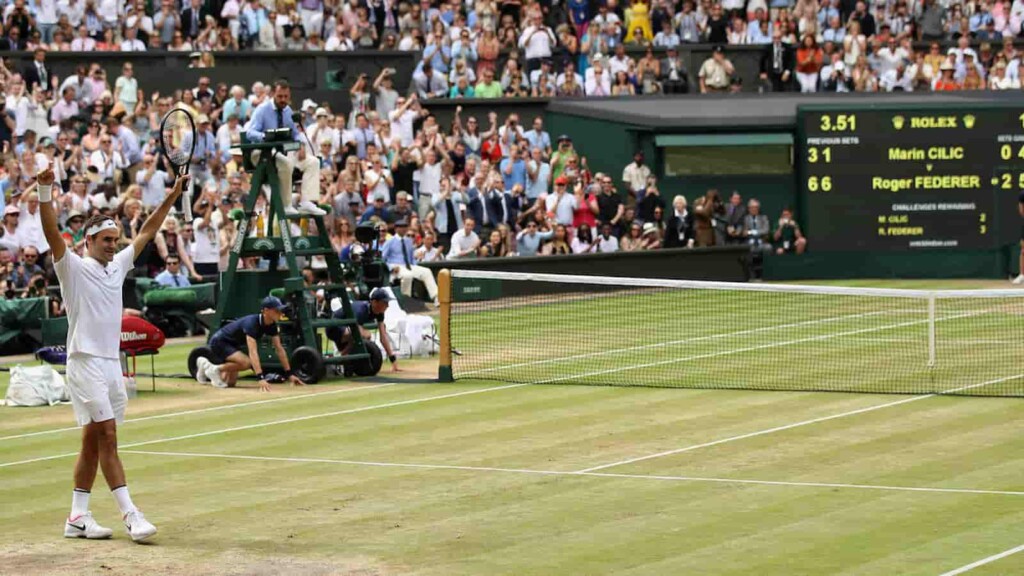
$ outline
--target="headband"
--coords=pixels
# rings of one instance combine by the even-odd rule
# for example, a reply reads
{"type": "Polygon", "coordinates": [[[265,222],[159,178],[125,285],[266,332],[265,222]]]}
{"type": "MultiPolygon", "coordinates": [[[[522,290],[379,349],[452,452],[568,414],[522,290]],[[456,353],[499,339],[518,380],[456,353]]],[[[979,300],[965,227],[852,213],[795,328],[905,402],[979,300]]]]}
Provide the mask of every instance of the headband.
{"type": "Polygon", "coordinates": [[[86,236],[93,236],[102,231],[109,229],[113,229],[117,228],[117,224],[112,220],[108,219],[103,221],[88,228],[86,232],[86,236]]]}

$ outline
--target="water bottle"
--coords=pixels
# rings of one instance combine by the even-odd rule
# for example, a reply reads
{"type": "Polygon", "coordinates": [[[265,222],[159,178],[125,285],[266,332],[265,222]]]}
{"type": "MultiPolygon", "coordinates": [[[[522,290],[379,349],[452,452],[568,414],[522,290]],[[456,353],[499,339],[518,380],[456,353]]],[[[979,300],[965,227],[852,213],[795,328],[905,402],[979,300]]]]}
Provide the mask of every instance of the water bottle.
{"type": "Polygon", "coordinates": [[[136,381],[134,376],[127,376],[124,380],[127,398],[137,398],[137,388],[136,381]]]}

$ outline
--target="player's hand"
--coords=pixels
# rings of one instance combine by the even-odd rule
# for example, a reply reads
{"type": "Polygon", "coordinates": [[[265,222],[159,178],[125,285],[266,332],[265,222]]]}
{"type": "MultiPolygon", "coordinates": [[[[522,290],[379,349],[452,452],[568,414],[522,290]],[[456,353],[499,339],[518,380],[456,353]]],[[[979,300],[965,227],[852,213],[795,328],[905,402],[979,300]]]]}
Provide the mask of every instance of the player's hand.
{"type": "Polygon", "coordinates": [[[174,186],[170,195],[172,198],[177,199],[181,194],[190,180],[190,175],[186,174],[178,177],[175,182],[174,186]]]}
{"type": "Polygon", "coordinates": [[[37,178],[37,183],[41,185],[52,185],[55,179],[54,174],[52,168],[48,168],[38,173],[37,178]]]}
{"type": "Polygon", "coordinates": [[[261,379],[259,382],[259,385],[260,391],[265,392],[269,392],[271,391],[271,387],[270,383],[265,380],[261,379]]]}
{"type": "Polygon", "coordinates": [[[293,374],[289,377],[289,381],[292,385],[293,386],[304,386],[306,385],[303,381],[293,374]]]}

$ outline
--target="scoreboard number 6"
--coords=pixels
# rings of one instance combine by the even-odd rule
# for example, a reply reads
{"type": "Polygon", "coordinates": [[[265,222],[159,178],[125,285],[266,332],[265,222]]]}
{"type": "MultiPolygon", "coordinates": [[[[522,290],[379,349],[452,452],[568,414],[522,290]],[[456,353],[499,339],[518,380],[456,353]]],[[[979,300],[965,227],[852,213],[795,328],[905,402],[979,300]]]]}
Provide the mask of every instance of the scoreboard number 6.
{"type": "MultiPolygon", "coordinates": [[[[825,147],[820,149],[815,147],[808,148],[808,163],[815,163],[822,161],[825,163],[831,163],[831,147],[825,147]]],[[[1024,151],[1023,147],[1021,151],[1024,151]]]]}
{"type": "Polygon", "coordinates": [[[808,178],[807,187],[810,192],[815,192],[819,191],[828,192],[832,190],[832,180],[830,176],[826,176],[820,177],[812,176],[808,178]]]}

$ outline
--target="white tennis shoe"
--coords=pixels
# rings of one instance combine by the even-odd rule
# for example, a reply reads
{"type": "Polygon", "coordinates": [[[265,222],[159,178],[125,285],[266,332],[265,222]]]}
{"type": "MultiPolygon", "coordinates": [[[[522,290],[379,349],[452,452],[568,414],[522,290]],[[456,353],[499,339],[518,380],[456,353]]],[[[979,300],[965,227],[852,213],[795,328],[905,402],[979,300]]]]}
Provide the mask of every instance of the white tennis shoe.
{"type": "Polygon", "coordinates": [[[1012,284],[1017,285],[1024,284],[1024,273],[1022,273],[1017,276],[1012,282],[1012,284]]]}
{"type": "Polygon", "coordinates": [[[196,379],[199,383],[204,384],[209,383],[209,379],[206,374],[206,371],[210,363],[209,360],[204,357],[199,357],[196,362],[196,379]]]}
{"type": "Polygon", "coordinates": [[[105,539],[111,537],[113,533],[111,529],[100,526],[91,515],[91,512],[87,512],[75,518],[67,518],[63,537],[68,538],[105,539]]]}
{"type": "Polygon", "coordinates": [[[228,388],[226,381],[221,376],[219,367],[209,362],[205,374],[212,386],[219,388],[228,388]]]}
{"type": "Polygon", "coordinates": [[[299,203],[297,212],[300,214],[322,216],[326,215],[326,211],[322,209],[313,202],[309,200],[304,200],[299,203]]]}
{"type": "Polygon", "coordinates": [[[128,513],[124,516],[124,521],[127,532],[134,542],[138,542],[142,541],[156,534],[157,530],[155,526],[145,519],[141,511],[135,510],[128,513]]]}

